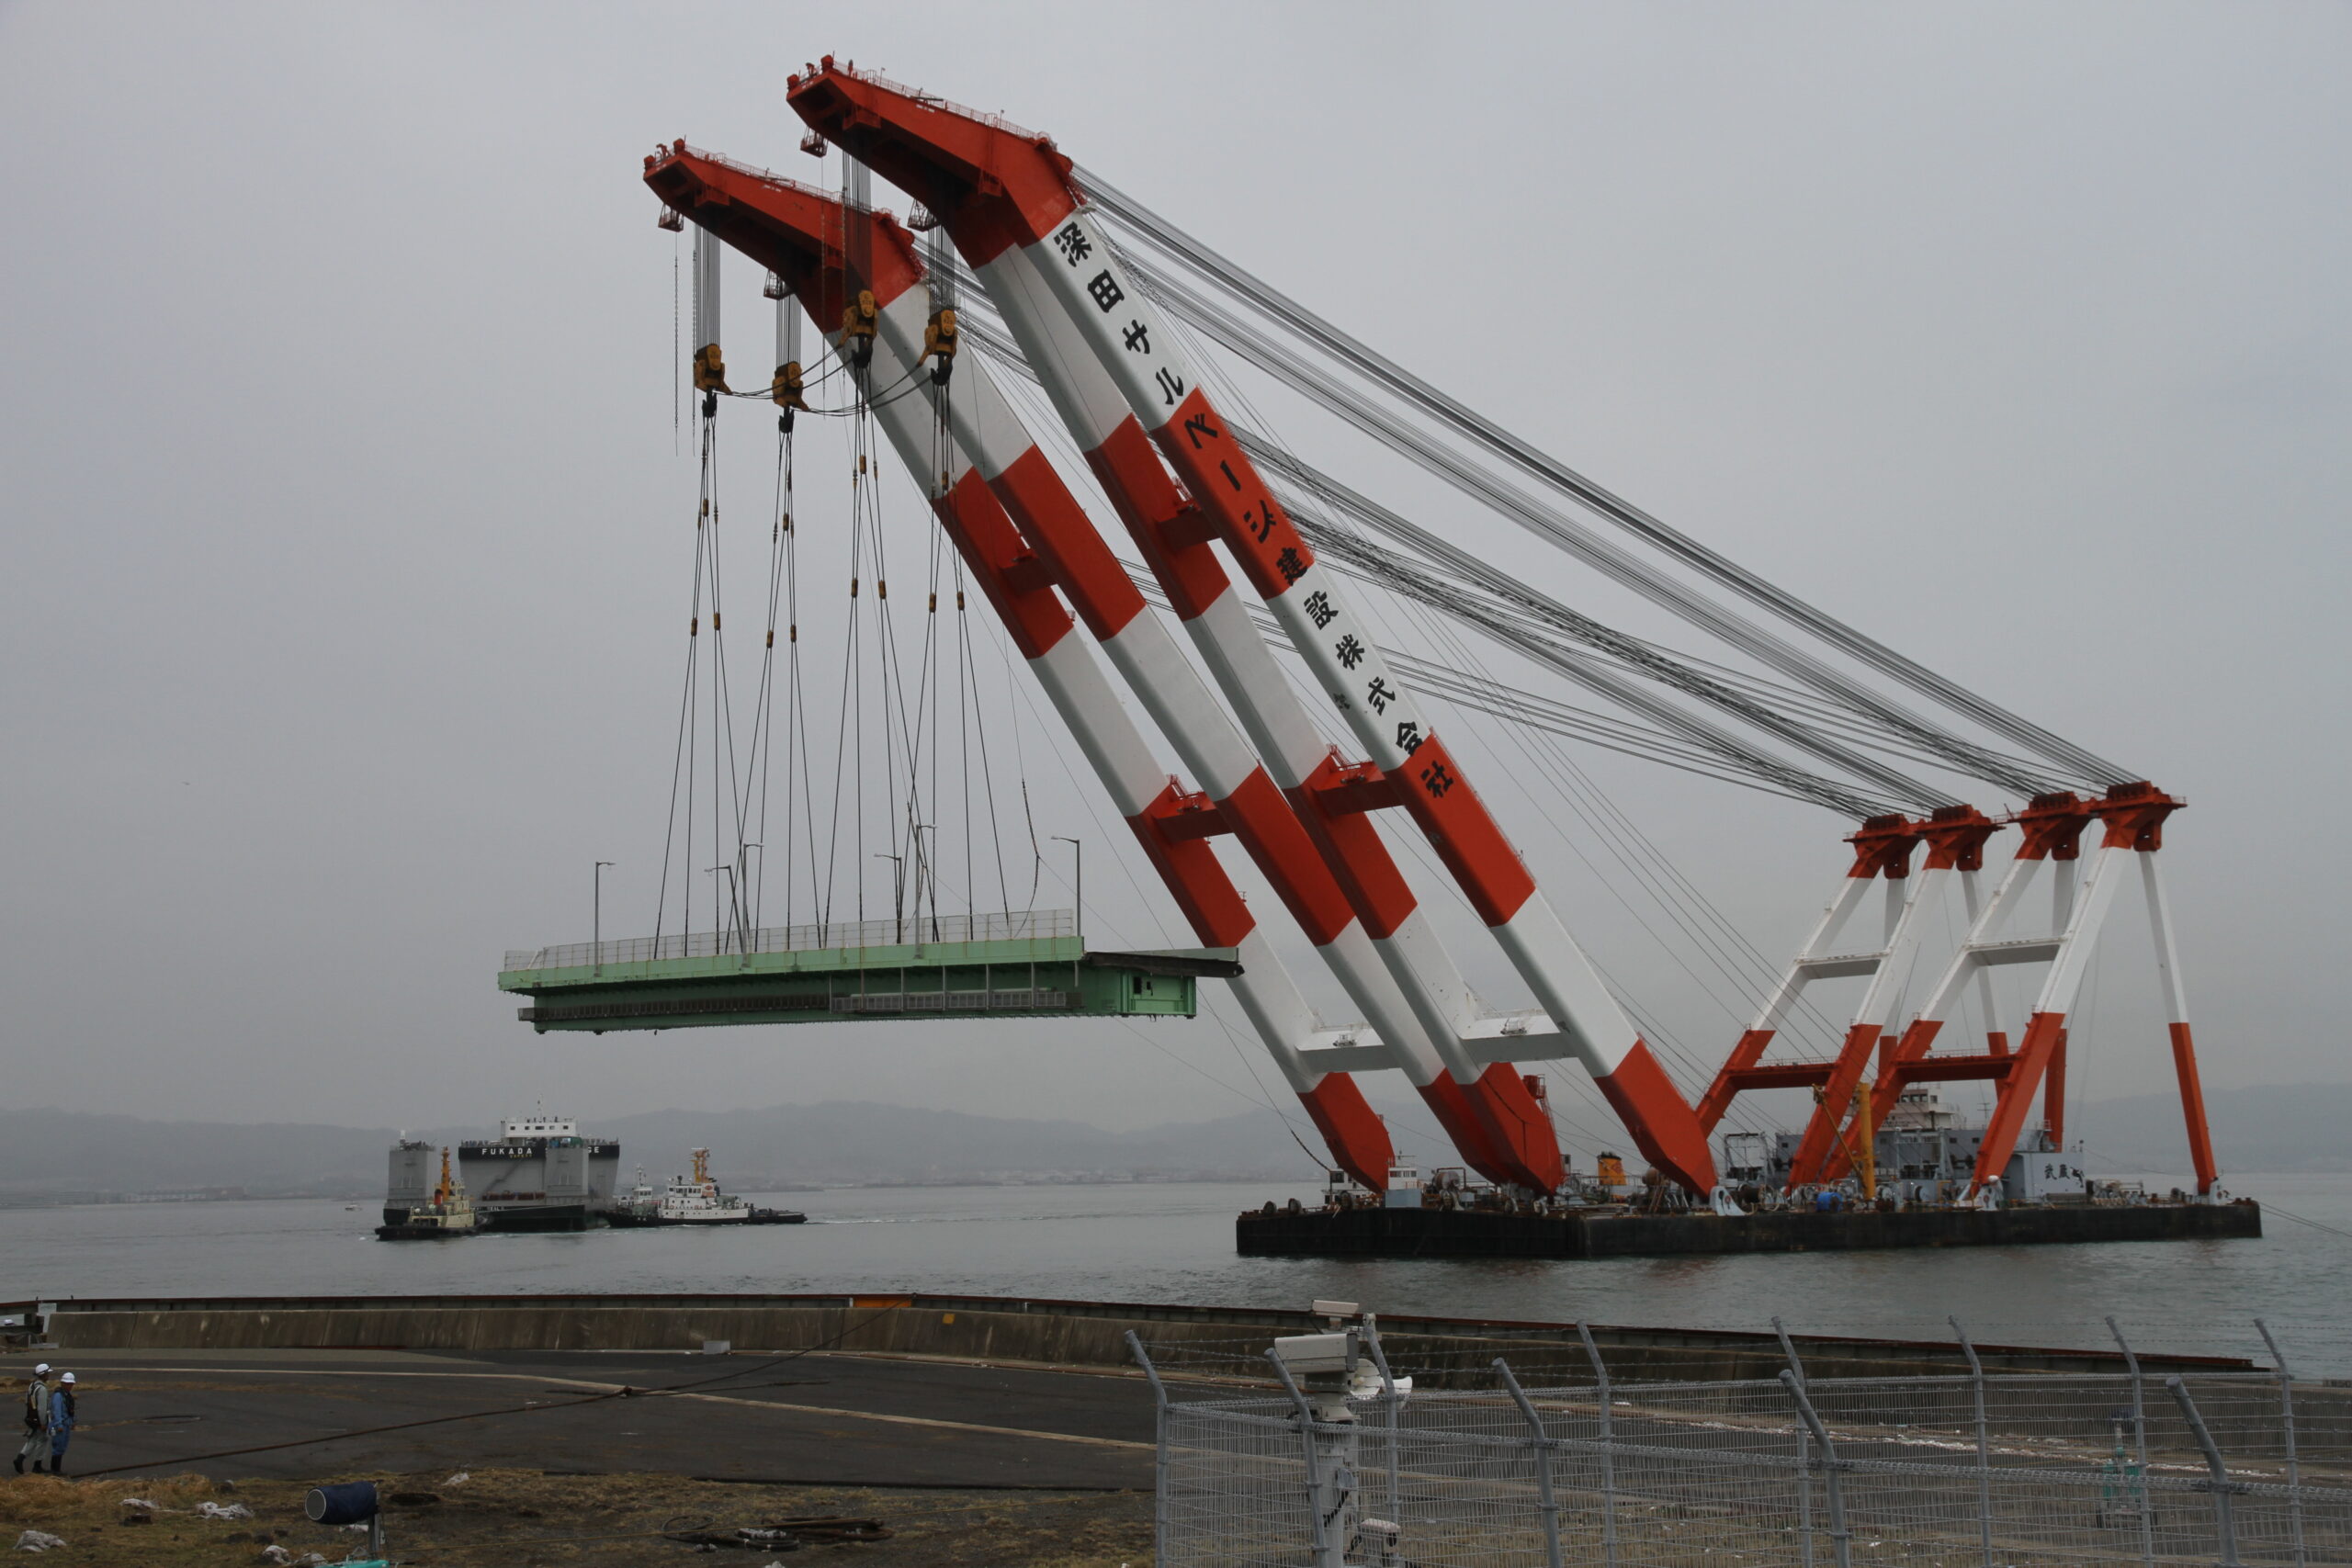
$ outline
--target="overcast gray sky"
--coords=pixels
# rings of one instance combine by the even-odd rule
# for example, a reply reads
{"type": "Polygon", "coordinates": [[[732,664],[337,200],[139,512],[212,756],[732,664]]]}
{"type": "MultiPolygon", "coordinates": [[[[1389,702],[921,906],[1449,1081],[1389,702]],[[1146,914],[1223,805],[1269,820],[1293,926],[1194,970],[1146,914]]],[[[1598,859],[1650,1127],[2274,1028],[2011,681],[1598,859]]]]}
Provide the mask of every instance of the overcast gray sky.
{"type": "MultiPolygon", "coordinates": [[[[589,863],[608,858],[606,933],[650,926],[695,476],[672,448],[673,243],[638,177],[641,152],[674,136],[807,178],[785,73],[827,51],[1049,132],[1078,160],[1607,485],[1935,667],[2191,798],[2166,851],[2210,1082],[2352,1078],[2339,1034],[2346,921],[2333,818],[2347,767],[2344,700],[2352,10],[2339,5],[1239,6],[159,6],[0,3],[0,107],[10,235],[0,325],[0,1053],[7,1102],[170,1116],[449,1123],[545,1102],[584,1114],[850,1097],[1126,1124],[1240,1110],[1260,1091],[1217,1024],[529,1035],[492,982],[502,949],[586,936],[589,863]]],[[[1596,758],[1595,775],[1766,952],[1796,941],[1842,867],[1833,818],[1596,758]]],[[[1677,994],[1676,969],[1581,863],[1575,821],[1490,784],[1582,939],[1710,1060],[1736,1025],[1677,994]]],[[[2099,1095],[2161,1088],[2168,1074],[2128,901],[2079,1072],[2099,1095]]],[[[1027,768],[1049,810],[1111,852],[1110,810],[1033,729],[1027,768]]],[[[1088,884],[1102,921],[1143,940],[1175,922],[1107,860],[1088,884]]],[[[756,277],[730,275],[737,366],[763,363],[756,277]]],[[[1498,528],[1483,547],[1574,595],[1578,580],[1498,528]]],[[[765,419],[730,408],[753,510],[765,419]]]]}

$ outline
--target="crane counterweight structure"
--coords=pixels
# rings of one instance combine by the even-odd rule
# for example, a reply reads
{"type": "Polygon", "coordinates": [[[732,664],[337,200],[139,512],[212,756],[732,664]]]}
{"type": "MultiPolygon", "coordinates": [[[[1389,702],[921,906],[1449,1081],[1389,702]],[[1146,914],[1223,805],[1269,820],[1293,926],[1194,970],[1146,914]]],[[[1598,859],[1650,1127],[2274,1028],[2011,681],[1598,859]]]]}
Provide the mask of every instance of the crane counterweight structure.
{"type": "MultiPolygon", "coordinates": [[[[720,246],[765,266],[779,310],[775,378],[784,496],[793,421],[820,378],[852,387],[860,433],[878,426],[1204,947],[1173,953],[1091,953],[1076,942],[1069,992],[977,993],[942,966],[923,1011],[1081,1009],[1080,969],[1103,1011],[1189,1015],[1195,979],[1224,978],[1340,1168],[1363,1187],[1386,1189],[1395,1151],[1353,1075],[1400,1070],[1473,1170],[1522,1195],[1559,1190],[1566,1171],[1542,1086],[1517,1063],[1576,1058],[1663,1181],[1704,1195],[1717,1179],[1711,1136],[1751,1090],[1809,1089],[1814,1108],[1781,1152],[1789,1193],[1843,1181],[1908,1085],[1979,1080],[1994,1092],[1968,1193],[1988,1195],[2018,1149],[2061,1149],[2070,1019],[2109,909],[2135,870],[2146,898],[2198,1191],[2219,1193],[2158,849],[2178,798],[1923,667],[1724,558],[1472,412],[1071,163],[1047,138],[826,58],[788,81],[808,152],[843,157],[842,190],[821,190],[674,141],[644,162],[666,228],[695,224],[693,382],[702,400],[707,520],[718,400],[729,391],[718,328],[720,246]],[[1607,744],[1860,819],[1838,890],[1693,1103],[1557,914],[1465,767],[1463,735],[1441,728],[1408,680],[1439,701],[1607,744]],[[1508,521],[1733,650],[1736,668],[1612,628],[1442,531],[1416,524],[1229,415],[1194,332],[1508,521]],[[1402,811],[1537,1005],[1498,1013],[1477,997],[1381,829],[1387,811],[1402,811]],[[1358,588],[1425,610],[1632,716],[1611,718],[1511,691],[1476,666],[1425,659],[1358,588]],[[1221,836],[1238,845],[1363,1022],[1326,1025],[1216,852],[1221,836]],[[1124,560],[994,374],[1033,379],[1132,547],[1124,560]],[[1786,1055],[1815,981],[1858,980],[1860,997],[1809,1055],[1786,1055]],[[2014,1048],[1997,1010],[1996,969],[2045,966],[2014,1048]],[[904,189],[931,253],[871,199],[869,169],[904,189]],[[803,377],[794,301],[818,327],[840,368],[803,377]],[[1957,1007],[1982,1010],[1983,1052],[1934,1050],[1957,1007]],[[2018,845],[1989,897],[1981,885],[1988,845],[2014,828],[2018,845]],[[1996,813],[1963,802],[1959,779],[2030,801],[1996,813]],[[1967,913],[1963,938],[1930,938],[1953,891],[1967,913]],[[1171,773],[1118,691],[1123,684],[1182,768],[1171,773]],[[2023,914],[2035,889],[2049,891],[2049,930],[2023,914]],[[2048,1141],[2018,1143],[2038,1097],[2048,1141]],[[1181,996],[1150,992],[1149,973],[1184,980],[1181,996]]],[[[666,1023],[815,1016],[780,977],[862,974],[856,958],[756,955],[739,907],[733,973],[652,968],[598,996],[560,968],[501,976],[540,997],[540,1028],[593,1028],[667,1006],[666,1023]]],[[[921,864],[923,842],[909,789],[908,833],[883,860],[921,864]]],[[[953,962],[989,967],[983,942],[953,962]]],[[[742,898],[745,842],[728,887],[742,898]]]]}

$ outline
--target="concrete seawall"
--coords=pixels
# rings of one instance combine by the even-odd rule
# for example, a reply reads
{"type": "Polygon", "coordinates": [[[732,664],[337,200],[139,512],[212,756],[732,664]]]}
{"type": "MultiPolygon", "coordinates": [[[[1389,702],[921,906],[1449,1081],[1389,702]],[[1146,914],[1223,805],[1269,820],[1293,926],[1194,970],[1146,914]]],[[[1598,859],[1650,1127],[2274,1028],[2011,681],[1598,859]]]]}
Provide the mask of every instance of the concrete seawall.
{"type": "MultiPolygon", "coordinates": [[[[1212,1371],[1222,1361],[1255,1360],[1274,1335],[1317,1331],[1324,1324],[1308,1314],[1223,1308],[910,1294],[906,1295],[444,1296],[75,1300],[49,1303],[48,1335],[62,1349],[405,1349],[435,1352],[697,1350],[707,1341],[728,1341],[738,1350],[785,1351],[814,1349],[1079,1367],[1132,1366],[1125,1336],[1132,1330],[1171,1363],[1212,1371]]],[[[1484,1379],[1494,1355],[1508,1355],[1515,1365],[1584,1365],[1574,1325],[1398,1316],[1382,1316],[1382,1337],[1397,1364],[1484,1379]]],[[[1594,1325],[1593,1333],[1613,1376],[1629,1381],[1772,1378],[1786,1362],[1770,1334],[1594,1325]]],[[[1824,1377],[1950,1373],[1964,1367],[1956,1348],[1945,1343],[1799,1336],[1797,1344],[1810,1371],[1824,1377]]],[[[2121,1359],[2110,1352],[1980,1346],[1989,1371],[2120,1371],[2121,1359]]],[[[2226,1358],[2143,1357],[2149,1371],[2243,1369],[2250,1363],[2226,1358]]]]}

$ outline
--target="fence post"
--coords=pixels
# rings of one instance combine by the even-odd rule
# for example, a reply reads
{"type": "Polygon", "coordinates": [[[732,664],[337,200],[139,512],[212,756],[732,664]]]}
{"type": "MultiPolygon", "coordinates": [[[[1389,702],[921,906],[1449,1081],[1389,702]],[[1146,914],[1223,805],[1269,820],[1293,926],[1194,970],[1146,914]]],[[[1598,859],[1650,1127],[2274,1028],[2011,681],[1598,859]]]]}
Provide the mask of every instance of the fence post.
{"type": "Polygon", "coordinates": [[[1613,1475],[1613,1421],[1611,1387],[1605,1365],[1585,1321],[1579,1320],[1577,1328],[1594,1371],[1600,1412],[1599,1431],[1600,1456],[1603,1547],[1605,1568],[1617,1568],[1617,1547],[1613,1475]]]}
{"type": "Polygon", "coordinates": [[[1126,1344],[1148,1378],[1156,1400],[1154,1517],[1154,1568],[1166,1568],[1170,1529],[1169,1526],[1170,1461],[1169,1402],[1163,1382],[1137,1334],[1131,1329],[1125,1336],[1126,1344]]]}
{"type": "Polygon", "coordinates": [[[2149,1468],[2143,1374],[2135,1355],[2112,1314],[2104,1319],[2124,1359],[2131,1380],[2132,1416],[2136,1456],[2139,1471],[2132,1489],[2140,1523],[2144,1568],[2154,1568],[2153,1536],[2153,1495],[2149,1489],[2149,1468]]]}
{"type": "Polygon", "coordinates": [[[1993,1568],[1992,1512],[1989,1487],[1989,1452],[1984,1379],[1981,1361],[1958,1317],[1954,1315],[1948,1317],[1968,1363],[1972,1381],[1975,1440],[1977,1454],[1981,1549],[1985,1568],[1993,1568]]]}
{"type": "Polygon", "coordinates": [[[1822,1450],[1834,1556],[1838,1568],[1849,1568],[1849,1537],[1844,1509],[1841,1482],[1842,1464],[1837,1458],[1829,1435],[1812,1405],[1803,1382],[1796,1372],[1784,1370],[1779,1376],[1796,1406],[1803,1422],[1822,1450]]]}
{"type": "Polygon", "coordinates": [[[2165,1384],[2180,1409],[2207,1461],[2211,1478],[2206,1484],[2215,1499],[2215,1514],[2219,1550],[2218,1568],[2242,1568],[2237,1556],[2231,1496],[2241,1485],[2230,1480],[2225,1464],[2181,1377],[2175,1376],[2166,1378],[2165,1384]]]}
{"type": "Polygon", "coordinates": [[[1311,1560],[1315,1568],[1342,1568],[1346,1543],[1333,1544],[1329,1526],[1345,1508],[1345,1496],[1340,1471],[1344,1457],[1334,1454],[1330,1478],[1332,1491],[1338,1494],[1328,1517],[1324,1507],[1326,1483],[1324,1455],[1318,1447],[1314,1409],[1279,1354],[1270,1349],[1265,1355],[1297,1409],[1306,1474],[1310,1529],[1311,1560]]]}
{"type": "MultiPolygon", "coordinates": [[[[1814,1551],[1810,1481],[1812,1464],[1809,1430],[1801,1420],[1797,1427],[1800,1465],[1798,1479],[1802,1561],[1805,1568],[1814,1568],[1814,1551]]],[[[1780,1316],[1775,1314],[1770,1321],[1790,1369],[1780,1375],[1785,1383],[1793,1378],[1793,1387],[1802,1390],[1805,1382],[1804,1367],[1780,1316]]]]}
{"type": "Polygon", "coordinates": [[[2265,1320],[2256,1316],[2255,1324],[2272,1356],[2279,1384],[2283,1435],[2290,1496],[2290,1538],[2296,1568],[2303,1568],[2306,1559],[2291,1373],[2265,1320]]]}
{"type": "Polygon", "coordinates": [[[1553,1441],[1544,1427],[1540,1415],[1529,1400],[1503,1358],[1497,1357],[1491,1364],[1532,1431],[1532,1448],[1535,1465],[1539,1504],[1543,1513],[1548,1568],[1563,1568],[1558,1506],[1554,1489],[1552,1472],[1553,1441]]]}
{"type": "Polygon", "coordinates": [[[1397,1562],[1402,1538],[1400,1430],[1402,1396],[1385,1358],[1377,1329],[1375,1314],[1364,1313],[1362,1321],[1365,1347],[1383,1382],[1383,1403],[1387,1414],[1386,1514],[1387,1532],[1381,1557],[1383,1564],[1397,1562]]]}

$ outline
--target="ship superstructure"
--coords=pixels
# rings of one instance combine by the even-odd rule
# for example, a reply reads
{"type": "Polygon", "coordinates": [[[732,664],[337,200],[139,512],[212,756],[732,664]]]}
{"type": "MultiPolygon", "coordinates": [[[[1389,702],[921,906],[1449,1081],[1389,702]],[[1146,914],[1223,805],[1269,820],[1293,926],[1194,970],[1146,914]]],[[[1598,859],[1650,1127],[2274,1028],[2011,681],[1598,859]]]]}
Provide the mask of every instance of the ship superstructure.
{"type": "MultiPolygon", "coordinates": [[[[1874,1194],[1906,1206],[1963,1201],[1977,1178],[1980,1152],[1988,1133],[1984,1123],[1965,1124],[1939,1096],[1927,1089],[1906,1090],[1874,1130],[1874,1194]]],[[[2062,1147],[2044,1125],[2020,1131],[1994,1188],[1999,1201],[2028,1204],[2088,1200],[2098,1194],[2098,1185],[2084,1171],[2079,1155],[2062,1147]]],[[[1724,1184],[1752,1203],[1762,1190],[1781,1193],[1806,1185],[1792,1179],[1805,1145],[1804,1133],[1785,1132],[1728,1134],[1722,1139],[1724,1184]]],[[[1851,1174],[1833,1186],[1859,1192],[1860,1184],[1851,1174]]],[[[1860,1165],[1849,1148],[1846,1164],[1860,1165]]]]}
{"type": "Polygon", "coordinates": [[[498,1137],[459,1144],[458,1168],[482,1225],[501,1230],[586,1228],[612,1205],[620,1154],[617,1141],[583,1136],[572,1118],[537,1114],[503,1120],[498,1137]]]}

